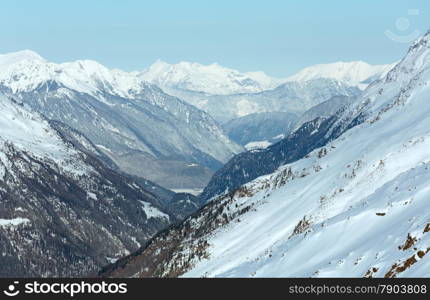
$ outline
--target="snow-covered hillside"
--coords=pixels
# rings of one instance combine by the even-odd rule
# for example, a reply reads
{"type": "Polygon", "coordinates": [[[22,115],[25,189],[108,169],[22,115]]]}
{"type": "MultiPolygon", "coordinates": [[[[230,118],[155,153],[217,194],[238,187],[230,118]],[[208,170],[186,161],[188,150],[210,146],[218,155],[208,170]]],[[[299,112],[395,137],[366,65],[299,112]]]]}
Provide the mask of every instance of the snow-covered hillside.
{"type": "Polygon", "coordinates": [[[185,221],[181,226],[159,235],[144,249],[112,266],[105,268],[101,274],[108,276],[262,277],[429,277],[430,266],[430,125],[430,32],[412,46],[404,59],[381,81],[370,86],[361,98],[343,112],[333,129],[346,126],[359,115],[363,118],[362,122],[322,148],[314,150],[301,160],[282,166],[274,173],[257,179],[232,192],[214,199],[197,214],[185,221]],[[166,257],[162,251],[174,251],[166,257]],[[162,245],[164,250],[155,252],[162,245]]]}
{"type": "MultiPolygon", "coordinates": [[[[20,151],[29,151],[37,158],[50,160],[55,163],[60,165],[66,171],[70,172],[75,175],[84,174],[88,174],[92,169],[82,163],[79,153],[75,149],[66,146],[57,133],[51,129],[47,121],[41,117],[23,108],[18,104],[8,99],[3,95],[0,94],[0,144],[4,147],[9,143],[13,143],[14,147],[20,151]]],[[[7,170],[7,161],[4,153],[0,153],[0,174],[5,174],[7,170]]]]}
{"type": "Polygon", "coordinates": [[[428,210],[430,194],[430,105],[428,98],[430,91],[430,33],[412,46],[408,54],[383,82],[368,89],[362,99],[346,115],[360,111],[366,113],[367,122],[354,128],[326,147],[315,151],[307,158],[283,167],[273,175],[261,178],[247,185],[250,195],[236,199],[235,203],[244,206],[250,206],[250,212],[235,220],[209,237],[208,260],[203,260],[188,272],[185,276],[313,276],[317,277],[338,276],[429,276],[430,260],[426,255],[430,250],[430,214],[428,210]]]}
{"type": "Polygon", "coordinates": [[[338,62],[326,64],[320,64],[308,67],[289,77],[286,81],[306,81],[318,78],[331,78],[347,84],[351,86],[355,86],[363,89],[368,86],[368,84],[375,80],[382,78],[393,68],[395,64],[381,65],[371,65],[362,61],[354,61],[352,62],[338,62]]]}

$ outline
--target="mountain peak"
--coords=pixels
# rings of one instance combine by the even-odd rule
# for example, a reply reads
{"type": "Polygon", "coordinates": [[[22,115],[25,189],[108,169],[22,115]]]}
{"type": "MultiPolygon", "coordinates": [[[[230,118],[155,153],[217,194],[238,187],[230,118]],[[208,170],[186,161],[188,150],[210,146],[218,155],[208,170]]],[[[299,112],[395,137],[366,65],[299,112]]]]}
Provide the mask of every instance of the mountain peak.
{"type": "Polygon", "coordinates": [[[201,64],[201,63],[185,61],[181,61],[177,63],[171,64],[164,61],[158,58],[145,72],[164,72],[162,71],[173,72],[173,71],[177,72],[181,71],[194,72],[213,70],[228,71],[240,73],[238,71],[231,69],[223,67],[216,62],[208,65],[201,64]]]}
{"type": "Polygon", "coordinates": [[[158,59],[148,68],[151,69],[155,69],[164,68],[170,66],[170,64],[160,59],[158,59]]]}
{"type": "Polygon", "coordinates": [[[412,45],[409,50],[409,52],[413,52],[416,49],[429,49],[430,47],[430,29],[425,35],[415,41],[412,45]]]}
{"type": "Polygon", "coordinates": [[[0,65],[2,66],[6,66],[12,64],[18,63],[18,62],[26,60],[35,61],[40,61],[44,63],[45,59],[35,52],[30,50],[23,50],[21,51],[8,53],[4,54],[0,54],[0,65]]]}
{"type": "Polygon", "coordinates": [[[362,89],[366,88],[368,82],[377,79],[381,78],[387,74],[387,72],[393,68],[394,64],[382,65],[371,65],[363,61],[352,61],[350,62],[341,61],[337,62],[324,64],[319,64],[305,68],[287,79],[289,81],[305,81],[318,78],[329,78],[344,82],[352,86],[356,86],[362,89]]]}

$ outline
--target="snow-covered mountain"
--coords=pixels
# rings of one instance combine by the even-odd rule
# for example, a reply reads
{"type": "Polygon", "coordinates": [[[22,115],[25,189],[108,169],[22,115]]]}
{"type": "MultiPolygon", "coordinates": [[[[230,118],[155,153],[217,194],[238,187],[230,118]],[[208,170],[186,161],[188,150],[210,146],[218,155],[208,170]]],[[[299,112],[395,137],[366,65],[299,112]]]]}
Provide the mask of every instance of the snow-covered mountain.
{"type": "MultiPolygon", "coordinates": [[[[92,155],[65,139],[63,133],[54,128],[51,123],[40,115],[31,111],[23,104],[0,95],[0,237],[1,241],[0,246],[0,277],[83,276],[95,271],[111,261],[137,249],[154,234],[176,220],[174,216],[163,210],[160,199],[153,193],[152,188],[148,190],[137,182],[108,168],[92,155]]],[[[84,139],[76,136],[88,150],[92,146],[84,139]]]]}
{"type": "Polygon", "coordinates": [[[241,73],[236,70],[223,67],[215,63],[210,65],[203,65],[198,63],[182,62],[175,64],[171,64],[159,60],[139,75],[144,80],[156,84],[162,88],[184,90],[219,95],[226,95],[230,94],[258,92],[273,88],[282,83],[282,80],[270,77],[262,72],[253,72],[241,73]]]}
{"type": "Polygon", "coordinates": [[[86,93],[94,96],[102,92],[122,97],[131,97],[141,91],[146,86],[137,78],[138,72],[126,72],[119,70],[111,70],[94,61],[88,60],[80,60],[72,62],[58,64],[49,62],[33,51],[27,50],[0,55],[0,84],[9,87],[15,93],[32,91],[48,81],[54,81],[80,93],[86,93]]]}
{"type": "Polygon", "coordinates": [[[396,64],[378,65],[371,65],[362,61],[340,62],[310,66],[287,78],[277,78],[271,77],[262,72],[248,72],[242,73],[236,70],[223,67],[216,63],[209,65],[203,65],[198,63],[186,62],[182,62],[175,64],[170,64],[159,60],[141,73],[140,76],[143,80],[156,84],[161,87],[169,90],[174,89],[186,91],[198,92],[215,95],[225,95],[262,92],[263,91],[273,89],[286,82],[297,81],[302,82],[319,78],[335,79],[351,86],[359,87],[363,89],[372,81],[384,77],[387,73],[396,64]]]}
{"type": "Polygon", "coordinates": [[[430,151],[430,101],[430,31],[425,36],[412,45],[404,59],[380,81],[371,85],[359,99],[337,114],[333,121],[321,134],[329,136],[338,130],[342,133],[339,137],[312,151],[301,159],[284,165],[273,173],[259,178],[231,192],[215,198],[198,213],[187,219],[182,224],[158,235],[146,247],[102,270],[101,275],[116,277],[176,276],[195,277],[428,277],[430,268],[430,151]]]}
{"type": "Polygon", "coordinates": [[[351,62],[338,62],[326,64],[320,64],[308,67],[289,77],[288,77],[286,81],[298,81],[302,82],[318,78],[328,78],[337,80],[350,86],[354,86],[363,89],[368,86],[371,82],[383,78],[396,64],[378,65],[371,65],[362,61],[353,61],[351,62]]]}
{"type": "Polygon", "coordinates": [[[0,90],[26,103],[49,119],[60,121],[83,133],[125,172],[150,179],[163,186],[173,188],[190,188],[203,187],[208,181],[212,173],[234,154],[240,152],[242,148],[227,138],[221,129],[209,115],[179,99],[166,94],[157,86],[141,81],[138,73],[110,70],[94,61],[78,61],[70,63],[57,64],[48,62],[30,50],[0,56],[0,90]]]}

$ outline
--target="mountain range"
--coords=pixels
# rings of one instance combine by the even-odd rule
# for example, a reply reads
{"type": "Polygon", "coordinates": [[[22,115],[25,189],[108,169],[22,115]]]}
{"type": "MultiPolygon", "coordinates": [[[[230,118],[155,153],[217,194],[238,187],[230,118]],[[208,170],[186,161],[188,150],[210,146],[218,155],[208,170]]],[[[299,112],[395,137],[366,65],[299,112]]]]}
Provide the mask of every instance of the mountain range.
{"type": "Polygon", "coordinates": [[[222,124],[236,118],[256,113],[277,112],[293,112],[297,114],[302,113],[313,106],[330,99],[333,96],[342,95],[349,96],[356,95],[371,82],[383,77],[394,65],[370,65],[361,61],[345,63],[341,62],[311,66],[290,77],[282,79],[274,78],[260,72],[242,73],[235,70],[223,68],[216,64],[206,66],[194,63],[183,62],[176,64],[169,64],[159,61],[143,72],[143,79],[156,84],[168,93],[176,96],[205,111],[222,124]]]}
{"type": "Polygon", "coordinates": [[[139,80],[136,74],[108,69],[93,61],[78,61],[71,63],[57,64],[48,62],[33,52],[25,51],[0,56],[0,91],[22,102],[26,103],[49,119],[62,122],[86,135],[100,150],[117,164],[121,170],[130,174],[149,179],[167,188],[186,188],[204,187],[213,172],[236,153],[242,151],[241,147],[227,138],[220,127],[208,114],[177,98],[164,93],[159,87],[139,80]]]}

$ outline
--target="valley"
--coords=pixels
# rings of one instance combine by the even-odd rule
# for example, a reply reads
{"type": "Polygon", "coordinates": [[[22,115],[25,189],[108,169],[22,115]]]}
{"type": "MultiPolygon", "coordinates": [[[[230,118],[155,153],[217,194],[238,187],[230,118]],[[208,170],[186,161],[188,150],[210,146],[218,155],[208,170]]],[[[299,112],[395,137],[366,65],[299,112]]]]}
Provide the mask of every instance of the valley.
{"type": "Polygon", "coordinates": [[[54,64],[29,49],[0,55],[0,257],[2,277],[366,277],[428,277],[430,239],[428,206],[430,177],[429,128],[430,32],[412,44],[404,58],[393,64],[373,65],[358,61],[313,65],[285,78],[273,78],[262,72],[242,72],[215,64],[205,65],[192,62],[167,63],[159,60],[144,70],[132,72],[109,68],[91,59],[54,64]]]}

